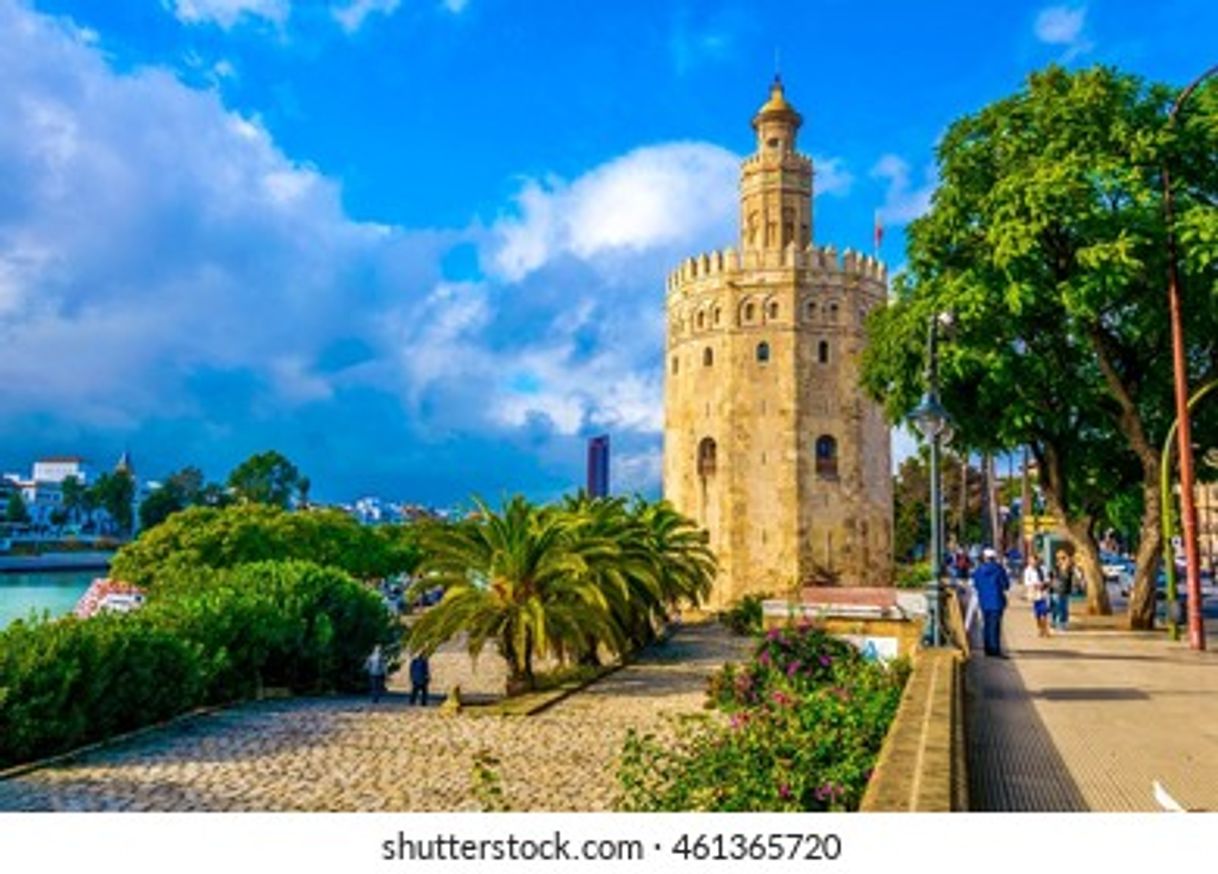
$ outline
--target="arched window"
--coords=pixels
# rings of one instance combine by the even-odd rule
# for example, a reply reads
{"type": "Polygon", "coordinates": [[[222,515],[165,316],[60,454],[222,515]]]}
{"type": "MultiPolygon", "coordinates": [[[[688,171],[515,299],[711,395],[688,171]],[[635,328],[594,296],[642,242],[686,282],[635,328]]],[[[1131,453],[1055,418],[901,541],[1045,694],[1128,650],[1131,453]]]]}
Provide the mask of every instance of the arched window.
{"type": "Polygon", "coordinates": [[[673,375],[678,374],[679,370],[679,357],[674,355],[671,360],[671,371],[673,375]]]}
{"type": "Polygon", "coordinates": [[[716,325],[720,324],[721,318],[721,307],[715,307],[713,311],[713,324],[716,325]]]}
{"type": "Polygon", "coordinates": [[[713,351],[711,347],[706,347],[703,352],[703,365],[708,367],[713,364],[713,351]]]}
{"type": "Polygon", "coordinates": [[[756,346],[756,361],[763,363],[770,361],[770,347],[768,342],[762,341],[756,346]]]}
{"type": "Polygon", "coordinates": [[[829,478],[836,478],[838,473],[836,440],[831,435],[822,435],[816,439],[815,450],[816,472],[818,476],[829,478]]]}
{"type": "Polygon", "coordinates": [[[807,320],[815,320],[816,312],[816,305],[814,301],[808,301],[805,308],[805,316],[807,320]]]}
{"type": "Polygon", "coordinates": [[[703,311],[698,311],[696,318],[696,324],[699,331],[705,327],[705,315],[703,311]]]}
{"type": "Polygon", "coordinates": [[[753,303],[749,303],[745,305],[744,312],[744,321],[751,322],[755,316],[755,307],[753,303]]]}
{"type": "Polygon", "coordinates": [[[828,321],[837,323],[839,307],[837,303],[830,303],[828,310],[828,321]]]}
{"type": "Polygon", "coordinates": [[[705,437],[699,442],[697,453],[697,472],[699,476],[704,477],[714,474],[716,469],[716,443],[711,437],[705,437]]]}
{"type": "Polygon", "coordinates": [[[779,312],[779,304],[776,302],[770,302],[768,309],[769,319],[777,319],[779,312]]]}
{"type": "Polygon", "coordinates": [[[825,364],[829,362],[830,353],[829,342],[825,340],[821,340],[818,345],[818,363],[825,364]]]}

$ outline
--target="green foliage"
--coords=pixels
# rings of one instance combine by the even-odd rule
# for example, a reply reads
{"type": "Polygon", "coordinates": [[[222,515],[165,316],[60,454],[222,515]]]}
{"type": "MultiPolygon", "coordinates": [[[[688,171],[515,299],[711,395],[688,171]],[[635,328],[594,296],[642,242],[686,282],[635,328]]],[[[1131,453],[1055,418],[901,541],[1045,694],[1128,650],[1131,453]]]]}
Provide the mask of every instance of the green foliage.
{"type": "Polygon", "coordinates": [[[273,450],[252,455],[230,473],[228,484],[241,501],[265,504],[286,508],[295,496],[302,491],[307,493],[308,481],[290,461],[279,452],[273,450]]]}
{"type": "Polygon", "coordinates": [[[64,750],[163,719],[196,706],[203,698],[203,677],[199,664],[202,653],[196,645],[140,617],[107,615],[84,621],[70,617],[56,621],[28,623],[19,620],[0,632],[0,767],[64,750]]]}
{"type": "Polygon", "coordinates": [[[766,594],[746,595],[726,610],[721,616],[721,620],[735,635],[755,635],[760,634],[763,628],[763,601],[773,596],[766,594]]]}
{"type": "Polygon", "coordinates": [[[125,471],[110,472],[102,473],[87,491],[87,500],[89,504],[104,509],[114,521],[120,532],[130,532],[134,521],[132,507],[136,485],[131,475],[125,471]]]}
{"type": "Polygon", "coordinates": [[[471,771],[471,782],[474,796],[478,801],[482,812],[506,812],[512,810],[506,799],[498,769],[501,761],[491,754],[489,750],[482,750],[475,755],[471,771]]]}
{"type": "Polygon", "coordinates": [[[228,502],[223,499],[223,490],[216,484],[205,484],[202,472],[198,467],[188,466],[168,476],[159,488],[149,494],[141,504],[138,511],[142,530],[147,530],[161,523],[173,513],[194,505],[203,504],[219,506],[228,502]]]}
{"type": "MultiPolygon", "coordinates": [[[[1075,536],[1095,550],[1089,534],[1113,494],[1133,490],[1147,495],[1140,527],[1151,549],[1139,587],[1145,595],[1160,535],[1157,516],[1157,449],[1174,415],[1170,328],[1165,297],[1167,246],[1161,168],[1171,167],[1180,233],[1182,302],[1194,382],[1218,371],[1211,338],[1218,333],[1218,264],[1213,248],[1218,182],[1218,88],[1213,81],[1197,93],[1177,125],[1167,121],[1174,90],[1104,67],[1070,72],[1054,66],[1032,75],[1020,91],[952,124],[938,148],[938,186],[929,212],[909,226],[908,271],[895,281],[895,301],[869,318],[863,384],[896,421],[908,415],[923,390],[927,327],[934,313],[954,314],[952,336],[941,345],[941,400],[953,416],[957,441],[984,452],[1028,445],[1038,462],[1051,510],[1065,514],[1075,536]]],[[[1105,587],[1096,585],[1092,609],[1106,608],[1105,587]]],[[[1153,599],[1135,598],[1140,608],[1153,608],[1153,599]]]]}
{"type": "Polygon", "coordinates": [[[17,524],[24,524],[30,522],[30,517],[22,493],[19,489],[12,489],[8,494],[8,498],[4,518],[6,522],[17,524]]]}
{"type": "Polygon", "coordinates": [[[365,687],[364,661],[375,645],[381,644],[390,655],[396,652],[399,633],[377,594],[339,570],[304,562],[262,562],[197,575],[189,584],[151,601],[144,611],[149,620],[198,645],[205,658],[207,696],[210,701],[227,701],[250,696],[263,687],[287,687],[298,691],[357,690],[365,687]]]}
{"type": "Polygon", "coordinates": [[[532,664],[538,654],[548,654],[561,660],[594,658],[601,646],[618,653],[651,641],[669,609],[680,603],[699,603],[708,594],[715,566],[702,532],[668,505],[616,499],[593,499],[580,495],[554,507],[537,507],[517,495],[497,513],[478,500],[476,516],[454,524],[430,524],[422,527],[419,587],[444,586],[445,597],[412,626],[411,647],[430,650],[460,633],[466,634],[470,651],[476,654],[492,642],[509,665],[509,691],[535,686],[532,664]]]}
{"type": "Polygon", "coordinates": [[[276,507],[259,504],[246,504],[219,508],[196,506],[177,513],[120,550],[112,562],[111,573],[117,578],[146,587],[170,585],[190,577],[198,568],[225,568],[258,561],[299,559],[341,569],[361,580],[412,572],[420,559],[413,529],[406,526],[365,527],[338,509],[290,513],[276,507]]]}
{"type": "Polygon", "coordinates": [[[152,596],[143,610],[127,615],[13,624],[0,633],[0,767],[63,750],[164,719],[206,703],[222,703],[256,694],[263,686],[279,686],[302,692],[364,689],[363,661],[378,642],[393,658],[400,630],[375,593],[337,570],[300,562],[264,562],[221,571],[200,570],[191,587],[152,596]]]}
{"type": "Polygon", "coordinates": [[[896,587],[906,589],[925,589],[932,576],[932,569],[929,560],[915,563],[898,565],[896,577],[896,587]]]}
{"type": "Polygon", "coordinates": [[[727,667],[711,681],[710,701],[727,720],[712,715],[678,724],[674,743],[664,743],[651,735],[628,734],[617,774],[623,791],[618,808],[630,811],[785,811],[856,810],[891,720],[895,715],[909,668],[902,662],[887,666],[863,660],[854,647],[805,624],[769,632],[748,665],[727,667]]]}

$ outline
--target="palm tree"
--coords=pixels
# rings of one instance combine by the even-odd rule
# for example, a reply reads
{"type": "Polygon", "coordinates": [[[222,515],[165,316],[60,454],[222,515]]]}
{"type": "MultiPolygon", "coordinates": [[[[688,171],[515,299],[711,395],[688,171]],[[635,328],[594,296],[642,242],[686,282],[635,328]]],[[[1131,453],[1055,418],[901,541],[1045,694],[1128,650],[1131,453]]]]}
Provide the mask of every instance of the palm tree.
{"type": "Polygon", "coordinates": [[[424,556],[419,575],[419,587],[443,586],[446,592],[440,602],[417,621],[410,633],[410,646],[428,651],[464,631],[471,655],[479,654],[488,642],[494,642],[509,668],[508,693],[535,686],[534,658],[543,653],[563,659],[583,653],[590,640],[603,641],[618,651],[623,647],[595,568],[604,568],[614,556],[615,545],[600,539],[580,536],[570,518],[562,512],[533,506],[521,496],[512,497],[498,514],[478,499],[475,517],[453,524],[430,524],[421,531],[420,541],[424,556]]]}
{"type": "Polygon", "coordinates": [[[668,501],[648,502],[637,498],[629,510],[645,533],[647,547],[657,568],[661,597],[666,606],[671,609],[683,603],[697,607],[709,596],[716,572],[715,557],[708,545],[707,534],[691,520],[677,512],[668,501]]]}

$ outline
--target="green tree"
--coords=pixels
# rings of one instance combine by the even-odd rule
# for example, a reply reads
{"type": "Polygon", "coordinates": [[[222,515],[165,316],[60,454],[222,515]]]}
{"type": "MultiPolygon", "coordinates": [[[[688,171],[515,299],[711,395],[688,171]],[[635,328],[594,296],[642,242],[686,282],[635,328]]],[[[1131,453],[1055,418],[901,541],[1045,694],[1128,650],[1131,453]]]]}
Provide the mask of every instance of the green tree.
{"type": "Polygon", "coordinates": [[[132,506],[134,496],[135,484],[130,474],[123,471],[118,471],[111,473],[102,473],[89,490],[94,505],[106,511],[119,531],[129,533],[134,522],[132,506]]]}
{"type": "Polygon", "coordinates": [[[19,489],[13,489],[9,494],[4,518],[6,522],[17,524],[29,524],[30,518],[22,493],[19,489]]]}
{"type": "Polygon", "coordinates": [[[73,474],[64,478],[61,484],[61,490],[63,505],[63,509],[67,512],[69,520],[75,523],[79,521],[80,514],[85,508],[85,498],[86,488],[79,478],[73,474]]]}
{"type": "Polygon", "coordinates": [[[895,282],[896,302],[869,319],[870,344],[864,358],[864,385],[897,419],[908,414],[920,394],[927,325],[933,314],[949,310],[955,317],[954,335],[941,346],[942,395],[965,444],[986,452],[1028,445],[1037,460],[1049,509],[1065,520],[1088,582],[1088,606],[1093,613],[1110,611],[1098,561],[1096,528],[1111,497],[1132,487],[1142,492],[1142,536],[1129,622],[1141,628],[1153,623],[1153,576],[1160,547],[1157,446],[1174,416],[1160,166],[1170,164],[1176,184],[1183,262],[1184,304],[1194,379],[1218,371],[1216,332],[1218,209],[1218,87],[1200,92],[1173,130],[1166,122],[1173,91],[1105,67],[1072,73],[1053,67],[1031,76],[1025,89],[953,124],[938,147],[939,183],[929,213],[909,226],[909,271],[895,282]]]}
{"type": "Polygon", "coordinates": [[[145,531],[160,524],[170,515],[189,506],[203,503],[205,498],[205,489],[202,471],[198,467],[188,466],[168,476],[159,488],[149,493],[139,507],[139,514],[141,530],[145,531]]]}
{"type": "Polygon", "coordinates": [[[419,618],[410,631],[410,646],[427,651],[464,632],[471,654],[478,654],[492,642],[509,666],[508,693],[535,686],[534,661],[537,656],[577,657],[586,652],[590,641],[604,642],[620,652],[624,643],[613,620],[609,601],[599,584],[606,571],[603,564],[615,549],[606,539],[574,536],[576,528],[569,514],[536,507],[518,495],[509,500],[498,513],[476,499],[477,515],[454,524],[430,523],[422,531],[421,585],[445,587],[442,601],[419,618]]]}
{"type": "Polygon", "coordinates": [[[304,479],[295,465],[279,452],[272,450],[251,456],[230,473],[228,485],[238,499],[246,502],[267,504],[286,508],[297,494],[304,479]]]}
{"type": "Polygon", "coordinates": [[[221,508],[196,506],[176,512],[117,553],[110,568],[114,577],[146,587],[156,587],[184,580],[190,582],[192,573],[200,568],[221,569],[258,561],[298,559],[342,570],[359,579],[371,579],[412,572],[419,562],[419,551],[412,526],[363,526],[338,509],[293,513],[265,504],[243,504],[221,508]]]}

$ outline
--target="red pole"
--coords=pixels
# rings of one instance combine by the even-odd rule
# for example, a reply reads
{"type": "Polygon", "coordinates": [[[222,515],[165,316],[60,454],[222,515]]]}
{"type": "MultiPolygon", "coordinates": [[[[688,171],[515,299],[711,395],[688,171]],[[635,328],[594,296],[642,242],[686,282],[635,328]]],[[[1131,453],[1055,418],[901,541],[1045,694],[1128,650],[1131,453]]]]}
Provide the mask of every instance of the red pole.
{"type": "MultiPolygon", "coordinates": [[[[1180,466],[1181,515],[1187,569],[1188,621],[1190,649],[1205,650],[1206,642],[1202,616],[1193,465],[1190,412],[1188,406],[1188,377],[1185,356],[1174,227],[1173,197],[1168,167],[1165,161],[1162,170],[1168,263],[1168,287],[1173,353],[1174,384],[1178,426],[1178,447],[1180,466]]],[[[1218,72],[1218,64],[1204,73],[1181,92],[1169,113],[1169,125],[1174,125],[1180,108],[1202,81],[1218,72]]],[[[1164,550],[1166,560],[1175,561],[1174,555],[1164,550]]]]}

